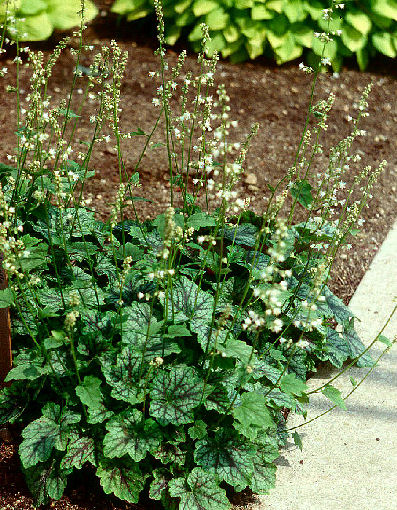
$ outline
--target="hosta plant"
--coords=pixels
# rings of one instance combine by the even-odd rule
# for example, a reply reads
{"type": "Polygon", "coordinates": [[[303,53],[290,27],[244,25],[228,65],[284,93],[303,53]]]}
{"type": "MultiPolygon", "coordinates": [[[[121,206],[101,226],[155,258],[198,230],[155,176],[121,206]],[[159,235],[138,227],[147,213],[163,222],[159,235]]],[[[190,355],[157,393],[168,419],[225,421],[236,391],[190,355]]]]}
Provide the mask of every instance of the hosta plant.
{"type": "MultiPolygon", "coordinates": [[[[39,41],[44,40],[50,37],[54,30],[67,30],[80,25],[82,4],[80,0],[2,0],[0,4],[0,23],[5,23],[7,33],[13,40],[17,36],[20,41],[39,41]]],[[[85,0],[84,5],[86,22],[92,19],[97,15],[98,11],[94,3],[90,0],[85,0]]]]}
{"type": "MultiPolygon", "coordinates": [[[[327,287],[329,272],[338,249],[349,241],[384,162],[376,170],[366,166],[355,179],[358,195],[353,188],[344,193],[341,178],[350,168],[352,141],[363,133],[357,126],[365,111],[369,87],[364,91],[351,134],[330,150],[329,165],[324,175],[312,172],[334,96],[311,105],[293,166],[271,187],[263,213],[250,212],[246,198],[238,195],[236,186],[243,172],[245,156],[257,128],[256,124],[242,143],[230,142],[229,98],[223,85],[215,86],[216,53],[210,60],[204,54],[209,30],[203,25],[203,43],[197,76],[183,70],[184,52],[172,68],[165,59],[163,14],[158,3],[160,70],[150,74],[161,82],[152,105],[159,110],[157,123],[149,134],[138,128],[123,133],[118,117],[122,100],[120,89],[127,58],[115,42],[99,50],[83,73],[78,59],[84,48],[81,38],[72,88],[68,99],[53,103],[47,96],[47,85],[55,61],[26,50],[32,71],[29,110],[18,118],[16,153],[0,166],[0,243],[10,288],[0,292],[0,307],[11,307],[14,364],[5,381],[11,384],[0,393],[0,424],[13,424],[21,433],[19,453],[25,477],[38,505],[61,498],[71,474],[79,470],[94,472],[104,492],[135,504],[144,493],[167,508],[221,510],[230,508],[226,490],[239,492],[248,487],[255,493],[266,494],[274,484],[276,459],[289,434],[285,420],[288,411],[304,415],[309,397],[305,378],[323,361],[340,368],[348,360],[362,367],[374,364],[354,330],[354,315],[327,287]],[[170,206],[153,220],[140,221],[136,206],[140,159],[128,175],[123,157],[123,144],[143,136],[144,150],[153,145],[153,135],[164,128],[164,141],[154,144],[165,149],[170,177],[170,206]],[[113,138],[119,159],[119,185],[108,221],[98,221],[86,195],[86,181],[94,175],[89,160],[98,143],[113,138]],[[73,139],[85,103],[74,112],[75,87],[84,81],[86,88],[83,96],[98,102],[92,121],[92,138],[83,141],[73,139]],[[171,108],[172,95],[179,94],[179,107],[171,108]],[[293,221],[298,207],[304,211],[300,221],[293,221]]],[[[343,395],[328,381],[318,389],[337,406],[345,407],[343,395]]],[[[300,445],[299,433],[294,432],[294,440],[300,445]]]]}
{"type": "MultiPolygon", "coordinates": [[[[275,59],[278,65],[300,57],[304,50],[310,65],[324,57],[330,59],[335,71],[339,69],[345,57],[355,56],[360,69],[366,69],[369,60],[379,53],[394,58],[397,54],[397,3],[393,0],[365,0],[358,2],[347,2],[339,4],[325,0],[166,0],[164,4],[167,29],[166,34],[166,42],[173,45],[178,38],[185,34],[197,52],[200,48],[201,33],[200,24],[204,22],[210,28],[211,41],[208,46],[209,51],[217,51],[225,58],[230,57],[232,61],[253,59],[263,54],[275,59]],[[334,40],[329,42],[323,55],[324,47],[323,42],[327,32],[331,31],[334,40]],[[340,7],[338,15],[334,17],[329,27],[328,18],[335,5],[340,7]],[[340,9],[346,10],[345,16],[341,15],[340,9]]],[[[154,0],[115,0],[111,11],[124,16],[131,21],[154,14],[154,0]]]]}

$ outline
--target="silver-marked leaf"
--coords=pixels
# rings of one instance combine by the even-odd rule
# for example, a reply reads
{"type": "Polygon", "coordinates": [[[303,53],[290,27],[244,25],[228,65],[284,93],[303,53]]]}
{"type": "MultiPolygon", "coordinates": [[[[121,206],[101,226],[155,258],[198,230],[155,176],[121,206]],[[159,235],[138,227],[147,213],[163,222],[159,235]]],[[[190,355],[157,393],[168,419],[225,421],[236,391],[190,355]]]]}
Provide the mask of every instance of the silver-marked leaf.
{"type": "MultiPolygon", "coordinates": [[[[211,323],[214,304],[214,298],[210,293],[203,291],[193,282],[183,275],[180,279],[175,282],[173,286],[172,299],[168,301],[168,316],[171,317],[173,313],[182,312],[190,320],[191,330],[200,335],[206,332],[205,328],[211,323]]],[[[162,299],[163,306],[165,306],[165,299],[162,299]]]]}
{"type": "Polygon", "coordinates": [[[160,460],[163,464],[168,465],[175,465],[184,466],[186,459],[186,455],[178,446],[175,442],[162,442],[158,449],[153,453],[154,457],[160,460]]]}
{"type": "Polygon", "coordinates": [[[140,382],[139,374],[141,358],[137,356],[133,346],[130,346],[125,348],[118,354],[116,359],[112,356],[102,356],[100,360],[102,365],[102,370],[107,382],[112,387],[111,396],[118,400],[122,400],[131,404],[135,404],[144,400],[138,386],[140,382]]]}
{"type": "Polygon", "coordinates": [[[253,461],[254,468],[254,472],[250,483],[250,487],[255,494],[263,495],[268,494],[270,490],[275,486],[276,472],[276,465],[266,462],[263,454],[262,456],[260,450],[253,461]]]}
{"type": "Polygon", "coordinates": [[[12,386],[2,389],[0,393],[0,427],[8,423],[12,423],[23,413],[29,402],[29,398],[27,394],[25,394],[19,383],[14,383],[12,386]]]}
{"type": "Polygon", "coordinates": [[[106,425],[108,432],[105,436],[103,441],[104,449],[104,455],[110,458],[121,457],[128,454],[134,461],[138,462],[146,457],[148,452],[152,453],[156,450],[160,443],[162,435],[159,427],[152,419],[145,419],[142,413],[136,409],[130,409],[124,413],[116,416],[109,421],[106,425]]]}
{"type": "Polygon", "coordinates": [[[49,459],[60,431],[60,426],[52,420],[44,416],[30,423],[22,432],[22,437],[24,438],[19,448],[19,454],[24,468],[28,468],[34,466],[39,462],[43,462],[49,459]]]}
{"type": "Polygon", "coordinates": [[[192,426],[188,429],[188,433],[191,438],[194,439],[203,439],[207,433],[207,425],[204,421],[200,420],[196,420],[193,426],[192,426]]]}
{"type": "Polygon", "coordinates": [[[100,483],[103,489],[106,494],[113,494],[120,499],[132,503],[137,503],[139,499],[139,493],[143,490],[145,479],[136,463],[124,463],[118,460],[116,464],[109,462],[102,462],[97,469],[96,473],[100,480],[100,483]]]}
{"type": "Polygon", "coordinates": [[[257,236],[258,228],[254,225],[249,223],[245,223],[236,227],[229,227],[225,229],[224,238],[238,245],[243,245],[252,247],[255,246],[257,236]]]}
{"type": "Polygon", "coordinates": [[[96,465],[95,456],[95,444],[93,439],[88,437],[81,437],[77,434],[73,434],[68,444],[65,456],[62,459],[60,467],[66,469],[76,468],[77,469],[81,469],[86,462],[90,462],[94,466],[96,465]]]}
{"type": "Polygon", "coordinates": [[[257,452],[256,448],[238,437],[229,437],[222,431],[216,434],[215,438],[207,438],[197,442],[194,454],[194,458],[198,465],[202,466],[207,472],[216,476],[220,481],[222,480],[233,486],[237,491],[241,491],[250,484],[254,470],[253,461],[257,452]]]}
{"type": "Polygon", "coordinates": [[[350,309],[345,305],[341,299],[336,296],[325,286],[323,292],[325,298],[325,302],[328,306],[332,313],[338,323],[342,324],[349,320],[352,317],[354,317],[354,315],[350,309]]]}
{"type": "Polygon", "coordinates": [[[150,396],[151,400],[150,407],[150,415],[158,419],[159,423],[164,424],[172,423],[176,425],[193,422],[193,409],[200,404],[203,394],[204,385],[193,369],[187,366],[183,365],[172,367],[171,371],[160,370],[153,381],[150,396]]]}
{"type": "Polygon", "coordinates": [[[52,460],[23,470],[25,475],[26,481],[29,489],[33,495],[35,504],[39,506],[47,503],[49,499],[59,500],[62,496],[67,483],[67,476],[71,471],[60,469],[56,466],[56,461],[52,460]]]}
{"type": "Polygon", "coordinates": [[[102,403],[99,407],[93,408],[88,408],[88,415],[87,422],[91,424],[94,424],[101,423],[114,415],[114,413],[106,408],[102,403]]]}
{"type": "Polygon", "coordinates": [[[180,478],[172,479],[169,483],[169,492],[172,497],[180,498],[179,509],[182,510],[229,510],[231,506],[224,489],[220,488],[218,484],[214,480],[212,475],[200,468],[194,468],[187,478],[180,478]]]}
{"type": "MultiPolygon", "coordinates": [[[[349,347],[350,351],[350,358],[355,358],[359,356],[365,349],[364,345],[360,339],[354,328],[354,321],[355,320],[351,319],[348,326],[344,330],[342,334],[349,347]]],[[[373,367],[374,362],[371,356],[367,352],[357,360],[357,367],[373,367]]]]}
{"type": "Polygon", "coordinates": [[[159,469],[154,470],[153,474],[154,478],[150,485],[149,492],[149,497],[154,500],[161,500],[162,495],[163,491],[168,489],[168,483],[171,478],[169,471],[164,469],[159,468],[159,469]]]}
{"type": "Polygon", "coordinates": [[[319,355],[320,359],[330,361],[334,366],[338,368],[342,368],[344,362],[349,358],[350,354],[350,348],[348,344],[342,334],[334,330],[333,328],[327,327],[325,352],[319,355]]]}

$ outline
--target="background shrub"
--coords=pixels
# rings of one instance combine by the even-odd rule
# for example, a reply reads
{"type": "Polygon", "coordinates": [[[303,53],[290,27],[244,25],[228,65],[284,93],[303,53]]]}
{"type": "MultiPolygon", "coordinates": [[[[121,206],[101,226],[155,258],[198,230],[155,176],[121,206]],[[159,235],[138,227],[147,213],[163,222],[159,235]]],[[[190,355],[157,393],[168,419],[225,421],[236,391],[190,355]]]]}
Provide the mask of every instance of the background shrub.
{"type": "MultiPolygon", "coordinates": [[[[229,57],[234,62],[255,58],[263,54],[275,59],[278,65],[300,57],[306,48],[308,62],[313,65],[322,56],[330,58],[334,70],[339,70],[344,57],[355,56],[361,70],[365,69],[369,60],[378,53],[394,58],[397,54],[397,0],[371,0],[349,1],[344,4],[343,17],[335,16],[331,23],[329,29],[335,32],[341,30],[341,36],[328,44],[323,55],[323,42],[312,34],[328,31],[328,20],[323,19],[323,9],[330,7],[330,2],[325,0],[164,0],[164,14],[166,21],[166,43],[173,45],[181,35],[186,35],[195,51],[199,51],[201,35],[200,24],[205,21],[210,30],[211,40],[208,51],[217,51],[225,58],[229,57]]],[[[112,11],[124,16],[130,21],[148,16],[154,12],[153,0],[116,0],[112,7],[112,11]]]]}
{"type": "MultiPolygon", "coordinates": [[[[61,0],[6,0],[1,2],[0,9],[0,22],[4,23],[7,18],[8,34],[14,38],[17,32],[19,40],[28,41],[33,41],[44,40],[50,37],[55,29],[62,30],[67,30],[80,24],[81,18],[79,11],[81,11],[81,4],[80,0],[67,0],[66,2],[61,0]],[[8,9],[8,17],[6,14],[8,9]]],[[[85,19],[88,21],[94,18],[98,12],[96,6],[89,0],[85,0],[85,19]]]]}

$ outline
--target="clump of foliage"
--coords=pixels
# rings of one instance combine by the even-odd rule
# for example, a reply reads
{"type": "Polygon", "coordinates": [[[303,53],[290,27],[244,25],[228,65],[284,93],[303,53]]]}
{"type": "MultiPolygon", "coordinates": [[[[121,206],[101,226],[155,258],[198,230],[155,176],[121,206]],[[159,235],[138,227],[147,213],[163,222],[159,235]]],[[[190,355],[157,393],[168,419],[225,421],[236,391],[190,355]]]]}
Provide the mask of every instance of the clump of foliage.
{"type": "MultiPolygon", "coordinates": [[[[5,23],[7,34],[14,39],[17,35],[19,41],[38,41],[45,40],[50,37],[54,30],[67,30],[80,25],[82,4],[80,0],[2,0],[0,7],[0,23],[5,23]]],[[[94,3],[90,0],[84,0],[84,16],[87,22],[96,16],[98,11],[94,3]]]]}
{"type": "MultiPolygon", "coordinates": [[[[200,24],[204,22],[210,28],[211,41],[208,46],[209,51],[217,51],[225,58],[229,57],[233,62],[253,59],[263,54],[272,58],[279,64],[299,58],[305,49],[309,65],[313,65],[321,58],[325,57],[330,60],[335,71],[339,70],[345,57],[355,56],[361,70],[365,69],[369,60],[379,53],[394,58],[397,54],[397,3],[393,0],[366,0],[359,2],[347,2],[339,4],[346,12],[344,16],[334,16],[329,26],[327,16],[331,2],[323,0],[165,0],[164,11],[167,26],[166,37],[167,44],[174,44],[181,35],[187,36],[195,50],[199,52],[201,35],[200,24]],[[330,31],[334,35],[342,36],[330,42],[324,50],[323,40],[328,37],[325,33],[330,31]]],[[[154,0],[115,0],[111,11],[124,16],[130,21],[151,15],[154,11],[154,0]]]]}
{"type": "MultiPolygon", "coordinates": [[[[0,243],[10,288],[0,292],[0,307],[11,307],[14,366],[6,378],[12,384],[0,392],[0,424],[17,424],[23,429],[19,452],[25,476],[38,505],[61,497],[72,472],[83,469],[94,471],[105,493],[135,504],[143,491],[166,508],[226,510],[231,507],[225,489],[240,491],[249,486],[255,493],[266,494],[274,484],[277,453],[289,435],[284,416],[287,410],[304,415],[309,396],[305,379],[321,360],[340,368],[346,360],[364,367],[373,364],[354,329],[354,315],[327,287],[330,269],[339,247],[347,244],[384,162],[374,171],[368,166],[356,176],[359,197],[350,188],[341,200],[343,173],[350,171],[351,147],[355,137],[364,134],[357,126],[366,109],[370,86],[364,90],[351,134],[331,150],[327,172],[313,176],[314,156],[323,150],[320,141],[334,96],[309,107],[308,119],[314,120],[314,143],[306,123],[293,166],[274,184],[262,215],[254,214],[234,189],[243,172],[246,153],[259,126],[255,125],[242,144],[229,142],[229,132],[235,124],[229,117],[229,100],[224,85],[215,86],[216,53],[209,60],[204,53],[210,39],[205,25],[197,77],[183,71],[184,51],[172,69],[166,60],[163,15],[158,3],[160,70],[150,74],[161,82],[153,102],[160,114],[151,134],[140,129],[123,133],[119,126],[120,88],[128,56],[114,43],[99,50],[83,77],[78,57],[83,50],[82,33],[70,98],[52,105],[47,95],[47,84],[59,47],[48,61],[27,49],[32,74],[29,110],[18,119],[16,155],[10,155],[10,164],[0,166],[0,243]],[[140,221],[135,207],[141,157],[130,175],[126,171],[121,147],[137,136],[145,138],[145,152],[159,126],[163,126],[170,178],[170,207],[153,221],[140,221]],[[89,160],[97,144],[113,137],[118,152],[120,184],[108,221],[97,220],[85,194],[85,181],[94,175],[89,160]],[[73,138],[84,102],[76,114],[71,107],[78,82],[87,85],[83,96],[98,101],[97,115],[92,118],[92,139],[82,142],[73,138]],[[296,207],[306,210],[306,219],[296,225],[293,220],[296,207]],[[171,108],[172,94],[178,94],[180,111],[171,108]],[[289,213],[281,215],[289,199],[289,213]],[[199,206],[200,193],[206,200],[199,206]]],[[[341,393],[329,382],[316,389],[340,408],[346,406],[341,393]]],[[[300,445],[300,435],[294,431],[293,438],[300,445]]]]}

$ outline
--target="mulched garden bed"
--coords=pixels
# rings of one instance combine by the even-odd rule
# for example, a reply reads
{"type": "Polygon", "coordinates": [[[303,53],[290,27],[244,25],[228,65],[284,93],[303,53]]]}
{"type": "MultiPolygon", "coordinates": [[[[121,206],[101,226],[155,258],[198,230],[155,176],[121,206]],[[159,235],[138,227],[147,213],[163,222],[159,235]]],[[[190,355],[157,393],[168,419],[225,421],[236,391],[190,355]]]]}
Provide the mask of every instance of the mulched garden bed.
{"type": "MultiPolygon", "coordinates": [[[[367,163],[375,167],[385,158],[389,164],[373,190],[373,199],[362,214],[366,221],[362,230],[352,241],[352,249],[341,253],[336,260],[332,271],[331,290],[347,303],[397,216],[397,104],[396,85],[397,71],[394,60],[381,59],[374,62],[368,72],[360,73],[352,65],[343,68],[339,77],[324,74],[319,77],[316,99],[326,98],[330,92],[335,92],[336,100],[328,122],[329,128],[322,140],[325,147],[330,147],[348,134],[351,126],[347,119],[349,114],[354,115],[352,104],[358,101],[365,86],[373,80],[374,86],[369,98],[369,117],[362,120],[361,128],[367,130],[367,136],[357,138],[353,149],[363,157],[356,168],[363,168],[367,163]]],[[[239,186],[241,195],[251,197],[251,208],[258,212],[263,211],[268,184],[274,184],[285,171],[292,164],[306,114],[312,78],[298,69],[297,62],[279,68],[264,58],[257,61],[234,65],[221,61],[218,66],[218,81],[226,84],[231,100],[231,119],[238,120],[238,138],[242,139],[254,122],[260,122],[260,131],[254,139],[246,161],[246,174],[239,186]]],[[[122,49],[129,51],[129,60],[122,90],[121,129],[127,131],[141,130],[148,132],[153,125],[157,112],[151,103],[157,85],[148,75],[149,71],[158,69],[158,60],[153,54],[155,39],[147,34],[149,26],[144,21],[138,34],[128,24],[117,24],[114,16],[102,16],[86,31],[86,42],[95,45],[109,44],[110,38],[117,38],[122,49]]],[[[168,206],[169,188],[165,154],[161,149],[152,149],[143,159],[139,169],[142,187],[136,193],[154,202],[139,202],[139,212],[142,219],[153,217],[168,206]]],[[[32,510],[34,507],[20,472],[16,443],[4,435],[0,439],[0,510],[32,510]]],[[[98,146],[90,164],[96,171],[96,176],[87,183],[87,191],[91,193],[99,216],[106,217],[118,180],[117,154],[111,144],[98,146]]],[[[98,485],[78,477],[62,499],[48,507],[57,510],[123,510],[160,508],[152,504],[134,505],[121,503],[111,498],[104,498],[98,485]]],[[[0,118],[2,142],[0,146],[0,162],[7,162],[7,154],[12,154],[15,146],[15,97],[6,92],[6,86],[15,82],[15,70],[8,54],[0,63],[9,67],[8,75],[0,81],[0,118]]],[[[74,59],[67,49],[56,66],[49,87],[50,96],[64,98],[71,82],[74,59]]],[[[140,153],[141,141],[134,139],[123,146],[126,169],[132,171],[140,153]]],[[[96,112],[94,105],[87,103],[75,138],[84,140],[92,130],[88,117],[96,112]]],[[[29,70],[22,67],[20,81],[22,106],[29,87],[29,70]]],[[[48,55],[56,36],[51,41],[33,45],[48,55]]],[[[323,157],[316,159],[316,171],[324,170],[327,151],[323,157]]],[[[191,54],[187,59],[187,68],[196,69],[196,58],[191,54]]],[[[345,177],[348,188],[353,180],[353,174],[345,177]]],[[[243,505],[250,501],[241,497],[236,503],[243,505]]],[[[171,57],[174,62],[178,55],[171,50],[171,57]]],[[[108,2],[97,2],[104,9],[108,2]]],[[[81,64],[90,65],[88,57],[81,64]]]]}

